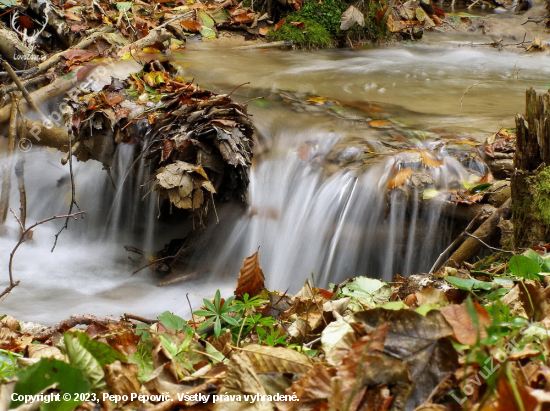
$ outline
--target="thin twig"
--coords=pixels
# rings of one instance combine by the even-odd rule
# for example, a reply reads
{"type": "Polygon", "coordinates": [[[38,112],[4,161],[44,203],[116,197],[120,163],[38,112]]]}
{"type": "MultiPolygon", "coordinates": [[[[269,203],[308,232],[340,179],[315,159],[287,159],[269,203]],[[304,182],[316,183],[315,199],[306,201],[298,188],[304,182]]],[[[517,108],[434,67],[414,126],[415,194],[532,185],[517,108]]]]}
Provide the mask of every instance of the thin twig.
{"type": "Polygon", "coordinates": [[[139,321],[146,324],[150,325],[155,323],[159,321],[156,319],[150,319],[146,318],[136,315],[125,313],[123,317],[126,319],[130,320],[134,320],[139,321]]]}
{"type": "Polygon", "coordinates": [[[507,253],[514,254],[514,251],[510,251],[494,247],[491,246],[486,243],[478,237],[472,234],[468,233],[466,233],[466,235],[473,238],[477,240],[482,244],[488,248],[494,251],[507,253]]]}
{"type": "Polygon", "coordinates": [[[133,271],[132,274],[133,275],[146,268],[157,263],[157,262],[176,257],[176,255],[172,256],[169,256],[156,259],[143,266],[140,268],[133,271]]]}
{"type": "Polygon", "coordinates": [[[42,113],[21,81],[15,72],[7,61],[2,61],[2,65],[22,93],[23,96],[29,105],[36,113],[40,115],[42,120],[45,121],[47,120],[47,117],[42,113]]]}
{"type": "Polygon", "coordinates": [[[71,185],[71,200],[68,213],[66,217],[65,223],[55,236],[54,244],[50,252],[53,252],[57,244],[58,238],[62,231],[68,229],[68,225],[70,217],[74,215],[83,214],[81,210],[76,201],[76,195],[74,178],[72,156],[72,139],[73,135],[71,129],[69,129],[68,136],[68,157],[71,185]],[[79,212],[73,214],[73,208],[76,207],[79,212]]]}
{"type": "Polygon", "coordinates": [[[430,269],[429,274],[432,274],[439,265],[443,260],[449,251],[450,251],[458,245],[477,221],[483,211],[480,211],[471,221],[461,234],[440,254],[438,258],[430,269]]]}
{"type": "MultiPolygon", "coordinates": [[[[13,259],[15,254],[17,250],[20,246],[26,240],[28,233],[38,226],[47,222],[57,219],[68,218],[72,218],[76,219],[76,216],[84,213],[81,211],[73,214],[58,216],[53,216],[35,223],[28,228],[24,231],[22,233],[18,242],[10,254],[8,269],[9,276],[10,282],[10,286],[0,294],[0,298],[9,293],[13,288],[19,284],[19,281],[14,282],[13,277],[13,259]]],[[[15,216],[15,212],[10,208],[10,212],[15,216]]]]}
{"type": "Polygon", "coordinates": [[[194,11],[190,11],[179,16],[175,17],[159,26],[152,30],[159,30],[165,27],[171,23],[189,15],[190,15],[196,12],[194,11]]]}
{"type": "Polygon", "coordinates": [[[461,108],[463,104],[463,100],[468,91],[474,87],[478,85],[483,83],[483,81],[479,81],[467,87],[462,96],[460,100],[460,106],[461,108]]]}
{"type": "Polygon", "coordinates": [[[193,322],[194,330],[195,328],[195,334],[197,331],[196,321],[194,316],[193,311],[189,297],[189,293],[186,293],[186,298],[188,302],[192,318],[193,322]]]}

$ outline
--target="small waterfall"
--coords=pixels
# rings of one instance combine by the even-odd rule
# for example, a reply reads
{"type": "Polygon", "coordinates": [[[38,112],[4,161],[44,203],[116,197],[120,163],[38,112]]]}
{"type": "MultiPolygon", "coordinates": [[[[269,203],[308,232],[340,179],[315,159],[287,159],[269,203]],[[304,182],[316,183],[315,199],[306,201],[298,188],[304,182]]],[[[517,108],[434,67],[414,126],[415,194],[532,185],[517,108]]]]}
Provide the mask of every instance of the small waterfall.
{"type": "MultiPolygon", "coordinates": [[[[315,129],[297,131],[281,129],[278,135],[271,136],[273,142],[272,155],[262,160],[252,172],[249,193],[249,210],[238,217],[222,217],[221,226],[210,227],[201,243],[208,244],[213,252],[205,251],[206,247],[199,247],[192,265],[194,269],[208,267],[213,279],[224,273],[230,278],[234,278],[242,265],[242,260],[260,248],[260,262],[271,289],[296,291],[313,272],[315,284],[323,287],[360,275],[391,281],[395,274],[406,275],[419,272],[427,272],[440,253],[450,241],[452,221],[441,216],[445,203],[439,197],[426,202],[420,197],[422,193],[417,187],[389,190],[388,181],[399,165],[396,157],[389,156],[378,164],[364,171],[342,170],[326,178],[321,160],[339,138],[337,134],[315,129]],[[317,141],[305,158],[297,154],[297,148],[305,141],[317,141]]],[[[424,167],[434,182],[434,188],[441,190],[455,188],[468,179],[471,172],[453,157],[444,157],[440,167],[424,167]]]]}

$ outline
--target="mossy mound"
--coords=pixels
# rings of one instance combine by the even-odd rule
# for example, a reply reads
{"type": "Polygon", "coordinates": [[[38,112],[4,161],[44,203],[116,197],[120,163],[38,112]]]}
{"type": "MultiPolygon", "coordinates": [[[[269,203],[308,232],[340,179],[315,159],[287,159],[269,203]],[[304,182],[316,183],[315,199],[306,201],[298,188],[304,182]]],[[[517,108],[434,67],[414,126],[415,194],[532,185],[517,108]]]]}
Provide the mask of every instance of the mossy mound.
{"type": "Polygon", "coordinates": [[[299,48],[325,48],[346,43],[353,44],[364,41],[377,41],[391,36],[387,26],[381,21],[387,4],[384,0],[366,0],[353,4],[363,13],[366,24],[362,27],[357,24],[347,31],[340,31],[341,18],[342,14],[351,4],[341,0],[324,0],[320,2],[316,0],[306,0],[299,11],[289,13],[282,27],[276,31],[272,30],[268,36],[270,41],[291,41],[299,48]]]}
{"type": "Polygon", "coordinates": [[[299,16],[299,12],[295,12],[288,15],[285,22],[279,30],[270,32],[267,38],[271,41],[292,41],[297,48],[308,48],[312,49],[323,48],[328,48],[334,46],[334,41],[328,30],[321,24],[313,20],[305,19],[299,16]],[[300,28],[292,24],[292,22],[299,22],[304,24],[304,28],[300,28]]]}

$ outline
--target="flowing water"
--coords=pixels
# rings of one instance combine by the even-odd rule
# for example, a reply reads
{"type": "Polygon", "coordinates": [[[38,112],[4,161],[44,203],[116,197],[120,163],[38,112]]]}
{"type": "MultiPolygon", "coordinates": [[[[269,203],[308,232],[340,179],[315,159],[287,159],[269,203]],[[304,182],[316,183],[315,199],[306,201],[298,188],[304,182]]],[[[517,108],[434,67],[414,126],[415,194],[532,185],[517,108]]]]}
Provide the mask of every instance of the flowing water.
{"type": "MultiPolygon", "coordinates": [[[[1,311],[21,319],[51,324],[72,314],[118,315],[125,312],[152,318],[167,309],[185,317],[189,310],[185,297],[188,293],[195,309],[219,287],[226,296],[232,293],[242,260],[260,248],[260,260],[270,288],[295,291],[313,271],[315,282],[323,286],[358,274],[390,280],[393,275],[426,271],[450,239],[449,220],[441,215],[441,202],[420,208],[417,201],[403,201],[395,191],[387,207],[387,180],[393,160],[385,160],[365,172],[340,171],[327,177],[320,160],[340,138],[360,136],[366,131],[351,121],[306,110],[299,112],[279,101],[252,101],[249,108],[262,141],[263,152],[252,169],[248,208],[218,204],[219,225],[212,219],[190,263],[189,272],[202,271],[198,277],[166,287],[154,287],[160,278],[145,269],[132,276],[132,271],[148,262],[123,249],[128,244],[152,253],[173,238],[184,237],[192,222],[175,223],[174,219],[157,219],[157,198],[141,187],[143,164],[134,164],[135,144],[120,144],[111,178],[94,162],[74,164],[78,204],[86,213],[84,220],[70,221],[69,230],[61,234],[56,250],[51,253],[54,236],[62,224],[60,220],[36,228],[32,241],[22,245],[14,258],[14,277],[22,282],[2,303],[1,311]],[[306,145],[308,154],[296,154],[306,145]],[[127,178],[130,168],[135,178],[127,178]]],[[[239,100],[270,94],[271,90],[287,90],[329,97],[354,104],[372,102],[384,108],[384,114],[408,126],[423,130],[442,130],[451,135],[467,135],[480,141],[502,127],[512,127],[515,113],[523,111],[525,89],[532,86],[541,89],[549,83],[550,59],[545,53],[524,55],[482,48],[458,47],[455,38],[433,35],[417,44],[359,51],[341,50],[306,52],[271,50],[237,50],[206,42],[190,43],[188,52],[179,61],[187,75],[214,91],[229,92],[242,83],[251,82],[234,93],[239,100]]],[[[68,169],[60,165],[61,154],[45,149],[34,149],[26,154],[26,178],[29,208],[28,223],[67,212],[70,195],[68,169]]],[[[449,156],[442,167],[431,171],[439,189],[467,179],[470,172],[449,156]]],[[[0,287],[7,283],[8,257],[17,240],[17,224],[10,215],[7,235],[0,239],[0,287]]],[[[19,199],[14,186],[11,199],[19,199]]]]}

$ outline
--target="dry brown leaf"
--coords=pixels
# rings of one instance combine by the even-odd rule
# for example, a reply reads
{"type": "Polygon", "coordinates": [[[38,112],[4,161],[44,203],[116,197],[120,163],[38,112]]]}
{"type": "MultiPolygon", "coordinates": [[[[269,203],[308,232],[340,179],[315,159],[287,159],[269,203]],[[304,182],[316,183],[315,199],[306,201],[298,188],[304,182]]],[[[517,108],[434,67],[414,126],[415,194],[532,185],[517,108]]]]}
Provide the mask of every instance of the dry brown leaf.
{"type": "Polygon", "coordinates": [[[538,405],[538,400],[533,396],[529,392],[524,386],[517,386],[515,387],[522,403],[521,405],[519,404],[514,391],[505,373],[500,379],[497,386],[498,400],[496,407],[492,408],[495,411],[534,411],[538,405]]]}
{"type": "Polygon", "coordinates": [[[277,31],[282,27],[286,20],[286,18],[283,18],[283,19],[279,21],[279,22],[275,24],[275,26],[273,30],[275,32],[277,31]]]}
{"type": "Polygon", "coordinates": [[[28,358],[54,358],[62,361],[66,361],[65,357],[57,347],[41,344],[30,344],[27,348],[28,358]]]}
{"type": "Polygon", "coordinates": [[[332,368],[328,368],[318,363],[317,365],[295,382],[285,392],[286,395],[297,395],[298,401],[294,402],[277,402],[277,408],[281,411],[304,411],[316,409],[321,409],[330,397],[332,389],[331,384],[331,380],[336,374],[336,369],[332,368]]]}
{"type": "Polygon", "coordinates": [[[240,349],[240,355],[248,358],[253,368],[256,373],[271,373],[275,372],[299,374],[307,372],[313,367],[308,357],[291,349],[281,347],[277,347],[254,345],[249,345],[240,349]]]}
{"type": "Polygon", "coordinates": [[[412,169],[410,168],[406,168],[399,170],[395,176],[388,181],[388,187],[391,191],[391,189],[403,186],[408,179],[412,176],[412,169]]]}
{"type": "Polygon", "coordinates": [[[427,287],[415,293],[416,301],[419,306],[426,304],[439,304],[447,300],[444,292],[440,290],[433,287],[427,287]]]}
{"type": "Polygon", "coordinates": [[[267,27],[263,27],[265,28],[259,28],[258,31],[259,35],[263,36],[267,36],[268,32],[269,34],[269,28],[267,27]]]}
{"type": "Polygon", "coordinates": [[[545,292],[537,281],[531,280],[525,280],[519,283],[518,284],[519,297],[528,316],[528,318],[532,318],[536,321],[542,321],[549,317],[550,313],[550,305],[547,300],[545,292]]]}
{"type": "Polygon", "coordinates": [[[194,32],[200,32],[202,29],[201,25],[196,21],[194,20],[188,20],[186,21],[181,21],[181,24],[183,28],[187,31],[194,32]]]}
{"type": "MultiPolygon", "coordinates": [[[[476,343],[478,334],[478,329],[476,329],[464,303],[461,305],[452,305],[443,307],[439,309],[447,321],[451,326],[453,330],[453,337],[462,344],[468,345],[472,345],[476,343]]],[[[475,308],[478,315],[479,333],[481,339],[487,336],[484,326],[490,326],[491,322],[490,318],[486,310],[482,306],[477,303],[474,303],[475,308]]]]}
{"type": "Polygon", "coordinates": [[[129,363],[121,363],[118,359],[114,363],[106,365],[104,369],[105,373],[105,380],[112,394],[123,396],[128,396],[125,398],[130,398],[132,393],[140,394],[141,385],[137,378],[138,372],[138,368],[137,364],[129,363]]]}
{"type": "Polygon", "coordinates": [[[232,355],[228,366],[227,375],[224,379],[224,384],[220,391],[225,395],[240,395],[242,401],[216,401],[212,411],[269,411],[274,410],[273,403],[265,401],[248,401],[244,399],[244,395],[249,395],[254,396],[267,394],[264,388],[254,370],[249,358],[241,353],[232,355]]]}
{"type": "Polygon", "coordinates": [[[65,14],[65,18],[66,20],[75,21],[82,21],[82,18],[75,14],[75,13],[68,11],[66,11],[65,14]]]}
{"type": "Polygon", "coordinates": [[[258,251],[251,256],[245,259],[243,263],[243,267],[239,272],[239,276],[236,289],[234,293],[236,295],[243,295],[247,292],[250,297],[257,296],[261,291],[265,289],[265,278],[262,270],[259,264],[259,253],[258,251]]]}

